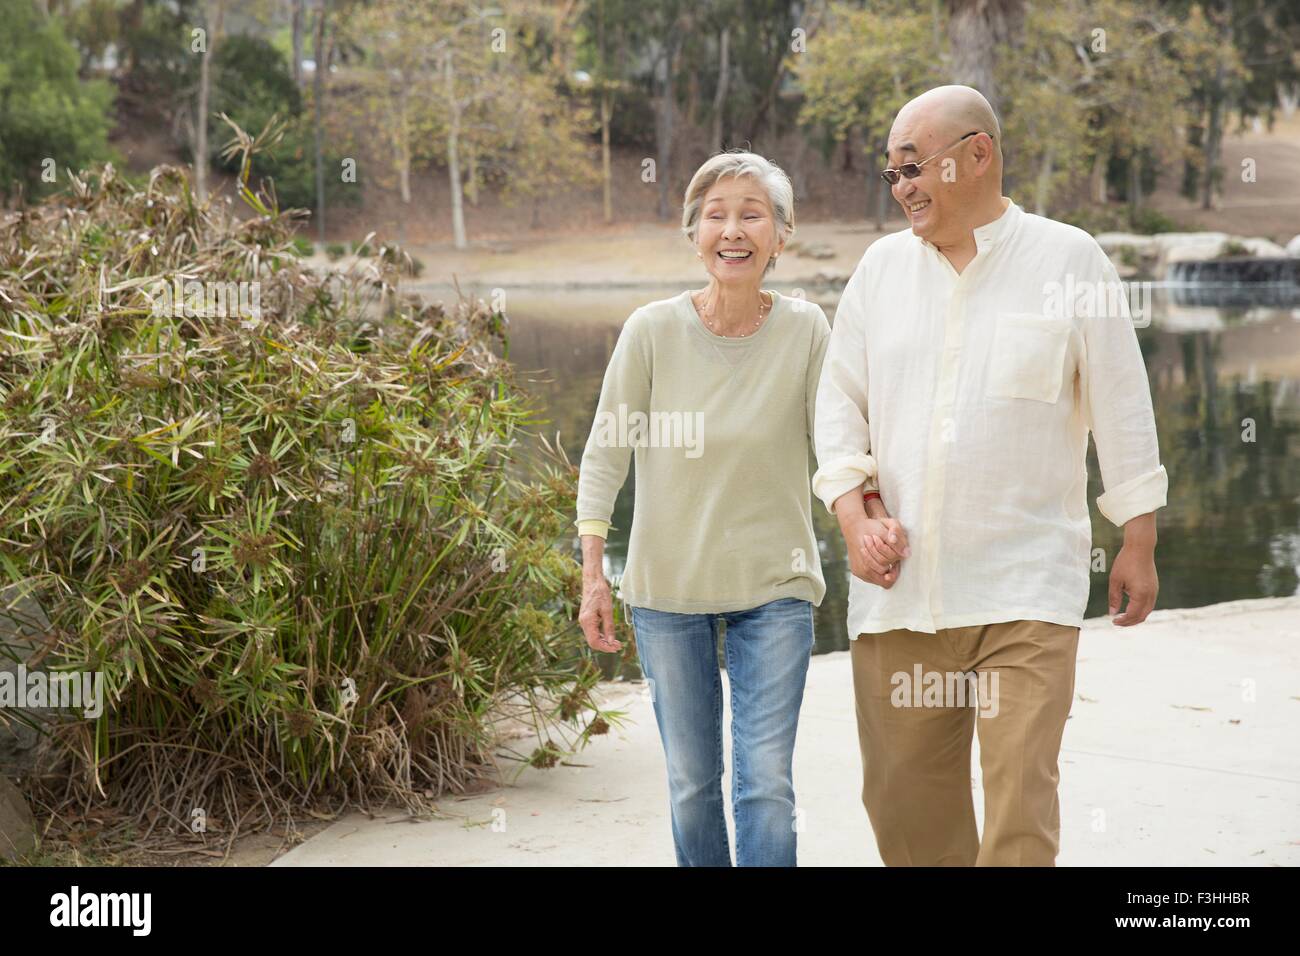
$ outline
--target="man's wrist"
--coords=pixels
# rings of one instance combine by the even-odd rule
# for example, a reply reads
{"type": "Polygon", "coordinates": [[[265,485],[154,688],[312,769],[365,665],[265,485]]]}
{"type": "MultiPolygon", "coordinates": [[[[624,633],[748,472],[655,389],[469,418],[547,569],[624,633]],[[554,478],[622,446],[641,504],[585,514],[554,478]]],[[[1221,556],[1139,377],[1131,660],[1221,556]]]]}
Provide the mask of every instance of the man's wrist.
{"type": "Polygon", "coordinates": [[[1125,523],[1123,547],[1149,551],[1153,551],[1157,542],[1157,535],[1155,513],[1151,512],[1134,517],[1125,523]]]}

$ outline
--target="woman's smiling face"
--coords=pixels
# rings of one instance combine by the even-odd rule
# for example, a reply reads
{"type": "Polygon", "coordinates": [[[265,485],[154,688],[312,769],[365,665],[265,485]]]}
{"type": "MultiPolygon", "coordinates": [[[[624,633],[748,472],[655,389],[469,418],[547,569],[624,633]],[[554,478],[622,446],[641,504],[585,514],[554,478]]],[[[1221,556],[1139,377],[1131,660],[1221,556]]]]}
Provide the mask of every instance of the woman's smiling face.
{"type": "Polygon", "coordinates": [[[778,240],[774,213],[765,189],[751,176],[724,176],[709,189],[702,204],[697,236],[697,249],[709,273],[720,282],[758,285],[773,254],[778,253],[785,242],[778,240]]]}

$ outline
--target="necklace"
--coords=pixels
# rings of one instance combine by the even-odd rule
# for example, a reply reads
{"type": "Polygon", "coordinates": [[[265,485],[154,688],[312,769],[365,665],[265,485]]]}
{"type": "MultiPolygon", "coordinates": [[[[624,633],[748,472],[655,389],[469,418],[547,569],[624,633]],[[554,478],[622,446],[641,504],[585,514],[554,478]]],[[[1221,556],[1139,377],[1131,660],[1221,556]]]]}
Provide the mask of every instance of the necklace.
{"type": "Polygon", "coordinates": [[[724,337],[747,337],[757,331],[763,321],[765,309],[771,307],[765,302],[762,291],[760,294],[760,305],[757,320],[749,331],[741,332],[734,336],[726,336],[716,328],[710,317],[714,312],[706,314],[697,307],[697,311],[708,328],[716,335],[724,337]]]}

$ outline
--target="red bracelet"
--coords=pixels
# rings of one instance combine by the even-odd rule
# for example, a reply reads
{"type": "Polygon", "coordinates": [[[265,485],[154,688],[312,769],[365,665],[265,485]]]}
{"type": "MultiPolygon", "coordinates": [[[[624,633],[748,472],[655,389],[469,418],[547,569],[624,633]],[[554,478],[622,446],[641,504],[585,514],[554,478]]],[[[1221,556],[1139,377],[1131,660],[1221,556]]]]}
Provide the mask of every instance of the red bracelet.
{"type": "Polygon", "coordinates": [[[874,491],[864,492],[863,498],[864,504],[873,497],[881,499],[883,505],[883,499],[879,492],[874,491]]]}

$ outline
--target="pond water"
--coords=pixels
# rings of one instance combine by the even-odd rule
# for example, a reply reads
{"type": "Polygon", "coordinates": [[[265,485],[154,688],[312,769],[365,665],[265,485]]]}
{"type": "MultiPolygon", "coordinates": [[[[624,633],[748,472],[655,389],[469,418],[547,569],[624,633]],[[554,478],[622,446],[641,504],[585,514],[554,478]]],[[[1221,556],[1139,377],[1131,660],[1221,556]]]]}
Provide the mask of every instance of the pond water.
{"type": "MultiPolygon", "coordinates": [[[[1168,507],[1160,511],[1157,562],[1161,586],[1157,608],[1193,607],[1232,600],[1297,594],[1300,570],[1300,300],[1290,305],[1273,291],[1261,293],[1254,306],[1239,289],[1224,306],[1203,303],[1223,300],[1184,289],[1156,288],[1150,302],[1150,324],[1137,331],[1152,386],[1162,460],[1170,476],[1168,507]]],[[[571,461],[578,464],[593,417],[605,366],[624,320],[638,306],[681,290],[635,289],[511,291],[506,309],[510,322],[510,355],[546,416],[545,435],[559,438],[571,461]]],[[[844,546],[834,519],[814,500],[814,511],[828,591],[816,615],[816,653],[846,649],[848,570],[844,546]]],[[[616,576],[623,568],[635,490],[631,471],[619,497],[607,546],[607,572],[616,576]]],[[[1089,450],[1089,469],[1094,548],[1104,549],[1108,565],[1122,542],[1122,532],[1099,515],[1094,502],[1101,489],[1094,448],[1089,450]]],[[[1107,574],[1094,570],[1087,617],[1105,614],[1107,574]]],[[[833,321],[838,290],[810,293],[833,321]]],[[[465,292],[486,297],[487,290],[470,287],[465,292]]]]}

